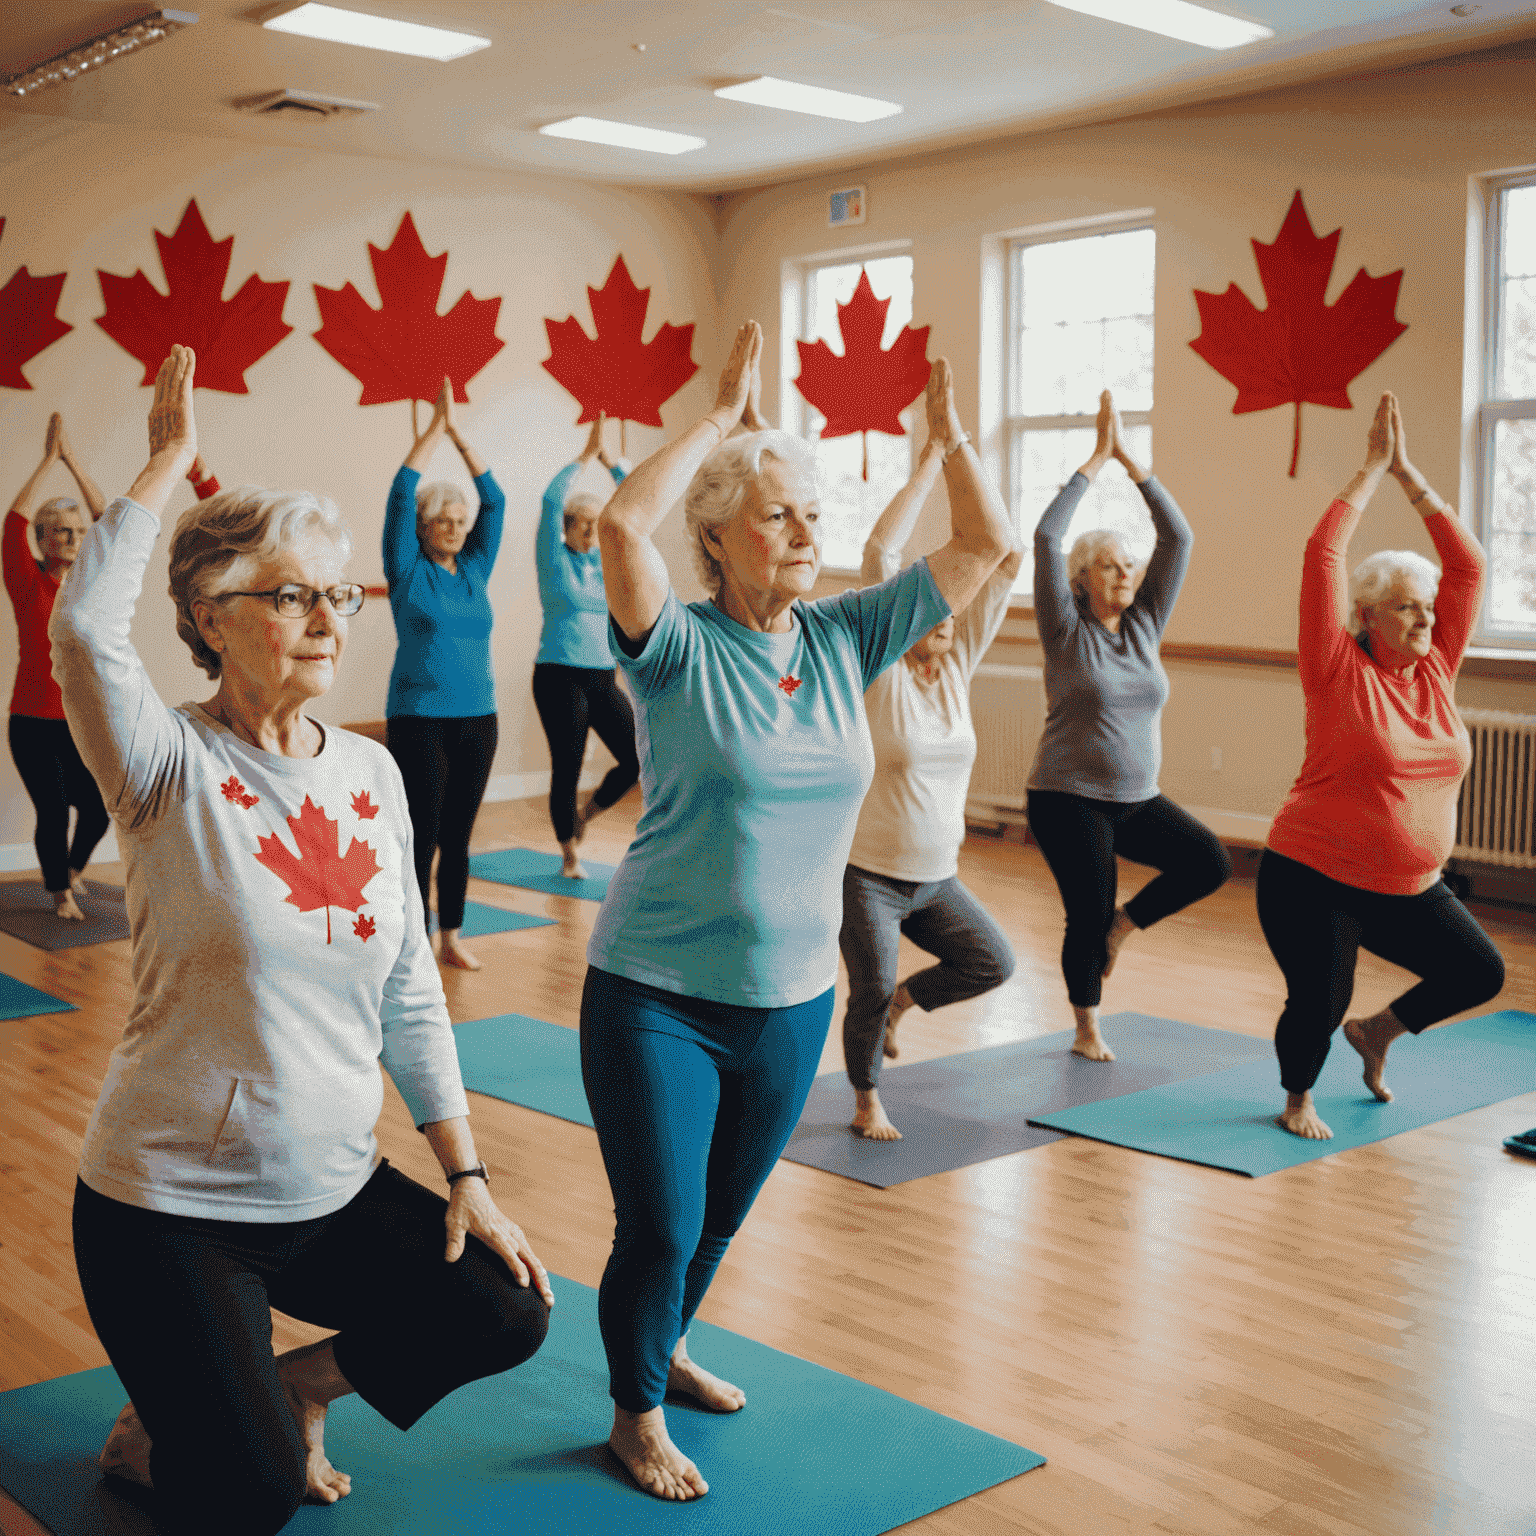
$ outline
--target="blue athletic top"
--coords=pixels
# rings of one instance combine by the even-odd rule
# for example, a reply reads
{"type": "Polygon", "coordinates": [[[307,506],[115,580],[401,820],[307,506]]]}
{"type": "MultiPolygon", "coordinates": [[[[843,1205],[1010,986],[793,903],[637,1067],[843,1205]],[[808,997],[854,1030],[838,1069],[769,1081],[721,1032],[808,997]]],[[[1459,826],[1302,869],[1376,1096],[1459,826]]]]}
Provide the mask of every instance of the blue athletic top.
{"type": "Polygon", "coordinates": [[[490,641],[494,617],[487,588],[502,536],[505,499],[490,470],[475,478],[481,509],[451,572],[426,557],[417,534],[416,495],[419,472],[402,466],[390,489],[384,528],[383,558],[398,642],[388,690],[386,716],[471,717],[493,714],[496,708],[490,641]]]}
{"type": "MultiPolygon", "coordinates": [[[[536,662],[612,671],[613,659],[608,640],[608,614],[599,549],[579,554],[565,543],[563,531],[564,505],[571,483],[581,466],[578,461],[559,471],[544,493],[536,544],[536,568],[544,621],[536,662]]],[[[612,464],[608,468],[616,485],[624,480],[624,469],[612,464]]]]}
{"type": "Polygon", "coordinates": [[[762,1008],[795,1006],[820,995],[836,981],[843,870],[875,763],[862,695],[872,681],[950,611],[922,560],[887,583],[792,606],[793,630],[769,635],[745,629],[708,601],[682,606],[672,593],[638,656],[625,655],[616,632],[613,647],[634,697],[644,810],[634,839],[611,883],[586,954],[597,968],[689,997],[762,1008]]]}

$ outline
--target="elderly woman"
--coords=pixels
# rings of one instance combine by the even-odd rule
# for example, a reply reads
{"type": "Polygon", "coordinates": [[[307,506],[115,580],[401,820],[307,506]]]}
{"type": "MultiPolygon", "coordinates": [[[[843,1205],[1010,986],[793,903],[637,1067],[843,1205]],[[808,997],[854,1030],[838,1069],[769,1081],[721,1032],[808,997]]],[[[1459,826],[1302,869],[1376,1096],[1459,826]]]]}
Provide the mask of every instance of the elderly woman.
{"type": "MultiPolygon", "coordinates": [[[[851,984],[843,1028],[844,1064],[857,1101],[850,1129],[869,1139],[900,1139],[880,1101],[877,1085],[883,1055],[896,1056],[895,1025],[913,1004],[927,1012],[1000,987],[1014,971],[1014,956],[1005,934],[958,878],[958,850],[965,838],[964,807],[977,744],[969,703],[970,680],[1002,624],[1022,554],[1014,549],[959,618],[945,618],[870,686],[864,699],[875,756],[875,775],[859,815],[843,883],[843,918],[839,941],[851,984]],[[904,935],[938,961],[898,983],[899,938],[904,935]]],[[[928,438],[914,475],[878,519],[863,548],[862,581],[870,587],[895,577],[920,509],[936,483],[950,445],[960,440],[947,365],[935,364],[928,383],[928,438]]],[[[1007,517],[991,484],[981,486],[1000,522],[1007,517]]]]}
{"type": "Polygon", "coordinates": [[[551,759],[550,816],[563,857],[562,873],[571,879],[584,877],[577,848],[592,817],[622,798],[639,778],[633,710],[617,684],[608,635],[608,618],[596,524],[605,499],[586,491],[570,494],[572,484],[585,465],[600,460],[618,486],[624,480],[624,470],[608,458],[601,441],[605,417],[599,412],[580,458],[557,473],[544,493],[535,548],[543,624],[532,684],[534,701],[548,741],[551,759]],[[575,802],[589,730],[594,730],[617,761],[578,813],[575,802]]]}
{"type": "Polygon", "coordinates": [[[460,940],[469,874],[469,843],[497,749],[498,729],[490,642],[494,615],[487,588],[502,538],[504,497],[487,465],[459,434],[454,422],[452,386],[446,378],[426,431],[417,436],[390,489],[383,536],[384,565],[398,643],[387,696],[388,746],[404,781],[414,836],[415,866],[424,912],[430,908],[430,882],[434,853],[438,855],[437,902],[441,960],[460,969],[477,970],[480,963],[460,940]],[[446,436],[454,443],[473,479],[479,499],[478,514],[471,516],[461,489],[448,481],[421,486],[421,475],[446,436]]]}
{"type": "Polygon", "coordinates": [[[1362,947],[1422,979],[1384,1010],[1343,1024],[1345,1037],[1364,1060],[1364,1082],[1380,1102],[1392,1100],[1382,1072],[1390,1042],[1492,999],[1504,985],[1504,963],[1493,943],[1440,877],[1454,845],[1458,791],[1471,757],[1470,739],[1454,702],[1455,678],[1480,608],[1485,568],[1482,548],[1408,458],[1402,417],[1394,396],[1384,393],[1370,429],[1365,465],[1328,508],[1305,546],[1300,601],[1299,671],[1306,702],[1306,747],[1302,770],[1272,826],[1257,878],[1257,914],[1288,987],[1274,1039],[1287,1101],[1277,1123],[1308,1140],[1331,1138],[1310,1093],[1352,996],[1357,953],[1362,947]],[[1389,551],[1370,556],[1355,570],[1345,605],[1345,551],[1364,509],[1387,471],[1399,481],[1440,556],[1442,570],[1417,553],[1389,551]]]}
{"type": "Polygon", "coordinates": [[[1157,651],[1185,577],[1194,536],[1170,494],[1125,449],[1118,415],[1107,390],[1101,396],[1095,452],[1054,498],[1035,531],[1035,608],[1044,661],[1048,716],[1028,783],[1028,823],[1061,891],[1067,920],[1061,962],[1076,1023],[1073,1052],[1095,1062],[1115,1059],[1100,1030],[1098,1012],[1103,984],[1125,939],[1211,893],[1231,875],[1230,861],[1214,834],[1159,792],[1160,716],[1170,688],[1157,651]],[[1087,487],[1112,457],[1122,464],[1147,504],[1156,534],[1155,551],[1142,567],[1112,531],[1084,533],[1063,560],[1062,537],[1087,487]],[[1117,855],[1160,871],[1127,904],[1116,907],[1117,855]]]}
{"type": "Polygon", "coordinates": [[[48,626],[61,581],[75,561],[91,522],[103,515],[103,496],[72,450],[58,413],[49,419],[43,459],[17,497],[6,517],[3,539],[3,574],[18,626],[19,664],[12,696],[8,735],[11,754],[37,815],[34,843],[44,883],[60,918],[79,922],[85,917],[75,898],[86,891],[82,873],[109,822],[97,785],[83,763],[67,723],[59,687],[53,676],[48,626]],[[89,522],[74,498],[53,497],[31,512],[47,474],[60,462],[70,471],[90,513],[89,522]],[[29,518],[42,560],[34,559],[27,536],[29,518]],[[73,839],[69,835],[70,807],[78,811],[73,839]]]}
{"type": "Polygon", "coordinates": [[[614,494],[599,522],[615,648],[635,694],[645,807],[635,838],[612,882],[590,943],[581,1017],[582,1074],[616,1207],[615,1244],[601,1283],[599,1312],[616,1412],[610,1446],[642,1488],[664,1499],[690,1499],[708,1491],[700,1471],[669,1439],[661,1405],[666,1390],[687,1392],[720,1412],[741,1408],[746,1395],[690,1361],[684,1337],[718,1264],[798,1120],[821,1054],[833,1002],[842,873],[874,762],[862,695],[878,675],[953,610],[966,608],[1008,549],[1008,535],[961,433],[947,444],[953,539],[885,585],[808,602],[820,561],[813,453],[802,440],[774,430],[725,440],[743,411],[763,341],[755,321],[739,331],[712,409],[687,432],[640,465],[614,494]],[[685,491],[688,534],[710,600],[682,605],[651,535],[685,491]]]}
{"type": "Polygon", "coordinates": [[[106,1471],[153,1485],[161,1532],[264,1536],[284,1528],[305,1495],[333,1503],[351,1484],[324,1456],[326,1405],[353,1390],[402,1430],[462,1383],[516,1366],[538,1349],[547,1328],[548,1280],[520,1230],[497,1209],[472,1140],[442,986],[425,936],[402,783],[388,754],[359,734],[322,728],[305,709],[331,687],[363,589],[341,576],[350,545],[334,506],[311,495],[244,488],[196,504],[178,523],[168,562],[178,632],[218,689],[207,703],[165,706],[130,641],[131,621],[165,506],[195,452],[192,353],[177,346],[157,379],[147,467],[90,534],[60,594],[50,629],[68,720],[107,799],[125,851],[136,997],[86,1132],[72,1223],[77,1266],[91,1321],[131,1397],[101,1456],[106,1471]],[[448,1176],[447,1201],[382,1162],[374,1135],[384,1065],[448,1176]],[[337,1331],[322,1342],[273,1358],[270,1307],[337,1331]]]}

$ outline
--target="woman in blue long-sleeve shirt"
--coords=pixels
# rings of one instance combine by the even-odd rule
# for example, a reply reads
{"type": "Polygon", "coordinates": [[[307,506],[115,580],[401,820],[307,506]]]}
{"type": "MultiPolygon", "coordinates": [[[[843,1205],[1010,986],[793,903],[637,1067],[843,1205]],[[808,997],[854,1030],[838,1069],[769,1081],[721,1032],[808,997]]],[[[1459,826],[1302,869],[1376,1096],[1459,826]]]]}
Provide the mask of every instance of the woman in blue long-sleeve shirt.
{"type": "Polygon", "coordinates": [[[532,684],[535,704],[548,741],[551,759],[550,816],[563,856],[563,874],[576,879],[585,875],[577,851],[589,819],[616,803],[639,779],[634,716],[629,700],[617,685],[608,636],[608,612],[596,526],[604,500],[588,492],[569,495],[572,483],[585,464],[599,459],[618,485],[625,471],[608,459],[602,445],[603,413],[598,413],[580,458],[557,473],[544,493],[536,543],[536,566],[544,621],[532,684]],[[617,760],[579,813],[576,806],[577,789],[589,730],[594,730],[617,760]]]}
{"type": "Polygon", "coordinates": [[[490,641],[494,617],[487,589],[503,531],[504,496],[485,463],[460,436],[453,421],[451,388],[446,380],[425,433],[420,434],[390,487],[382,553],[399,643],[387,694],[388,744],[404,779],[414,836],[414,861],[424,907],[430,911],[429,886],[434,850],[439,854],[437,884],[441,960],[463,969],[479,969],[479,963],[460,941],[468,879],[468,843],[494,760],[498,735],[490,641]],[[478,514],[472,517],[460,490],[449,482],[420,486],[421,474],[445,436],[453,440],[472,476],[480,499],[478,514]]]}

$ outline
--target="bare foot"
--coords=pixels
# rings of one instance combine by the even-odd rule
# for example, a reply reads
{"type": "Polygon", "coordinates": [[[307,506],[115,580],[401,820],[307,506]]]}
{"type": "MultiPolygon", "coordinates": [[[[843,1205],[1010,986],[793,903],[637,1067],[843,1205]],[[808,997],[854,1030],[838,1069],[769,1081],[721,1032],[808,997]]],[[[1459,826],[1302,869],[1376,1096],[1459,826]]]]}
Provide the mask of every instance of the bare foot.
{"type": "Polygon", "coordinates": [[[579,836],[560,845],[562,852],[562,864],[561,875],[568,879],[586,879],[586,872],[580,861],[577,851],[579,836]]]}
{"type": "Polygon", "coordinates": [[[708,1492],[708,1485],[692,1461],[679,1451],[668,1435],[662,1407],[658,1407],[643,1413],[629,1413],[616,1406],[614,1424],[608,1443],[610,1449],[643,1491],[665,1500],[684,1501],[700,1497],[708,1492]]]}
{"type": "Polygon", "coordinates": [[[137,1483],[147,1488],[153,1488],[150,1469],[151,1441],[131,1401],[124,1408],[118,1417],[98,1458],[98,1463],[104,1473],[137,1483]]]}
{"type": "Polygon", "coordinates": [[[1333,1132],[1318,1116],[1310,1092],[1300,1095],[1288,1094],[1286,1108],[1276,1119],[1277,1123],[1287,1131],[1302,1138],[1321,1140],[1332,1139],[1333,1132]]]}
{"type": "Polygon", "coordinates": [[[896,1028],[903,1014],[913,1006],[913,1001],[908,993],[904,984],[898,986],[893,996],[889,1007],[882,1048],[884,1056],[889,1059],[899,1058],[899,1046],[896,1040],[896,1028]]]}
{"type": "Polygon", "coordinates": [[[1121,947],[1130,934],[1138,931],[1136,925],[1127,915],[1123,906],[1116,909],[1105,939],[1106,953],[1106,960],[1102,973],[1103,978],[1108,978],[1112,973],[1121,947]]]}
{"type": "Polygon", "coordinates": [[[81,871],[70,869],[69,874],[70,889],[78,896],[83,897],[90,894],[87,883],[81,871]]]}
{"type": "Polygon", "coordinates": [[[1076,1022],[1076,1037],[1071,1047],[1071,1052],[1091,1061],[1110,1062],[1115,1060],[1114,1054],[1103,1038],[1099,1026],[1097,1007],[1080,1008],[1073,1005],[1076,1022]]]}
{"type": "Polygon", "coordinates": [[[1364,1063],[1363,1081],[1379,1102],[1392,1102],[1394,1096],[1382,1077],[1388,1046],[1394,1035],[1385,1033],[1378,1025],[1378,1019],[1348,1019],[1341,1028],[1345,1038],[1361,1057],[1364,1063]]]}
{"type": "Polygon", "coordinates": [[[306,1496],[315,1502],[334,1503],[351,1492],[351,1476],[333,1467],[324,1451],[323,1434],[329,1401],[339,1393],[329,1390],[333,1381],[340,1381],[347,1392],[351,1390],[335,1367],[329,1340],[317,1352],[312,1345],[306,1350],[294,1350],[278,1359],[278,1375],[306,1448],[306,1496]]]}
{"type": "Polygon", "coordinates": [[[56,917],[70,921],[84,921],[85,915],[76,902],[73,889],[67,888],[60,892],[53,893],[56,906],[56,917]]]}
{"type": "Polygon", "coordinates": [[[461,942],[459,937],[460,929],[442,931],[439,957],[441,963],[469,971],[478,971],[481,967],[481,963],[461,942]]]}
{"type": "Polygon", "coordinates": [[[606,809],[596,804],[596,791],[593,791],[576,813],[573,843],[579,844],[584,838],[591,822],[606,809]]]}
{"type": "Polygon", "coordinates": [[[735,1412],[746,1405],[746,1395],[741,1389],[715,1376],[692,1361],[687,1352],[685,1334],[675,1346],[669,1367],[667,1391],[683,1393],[717,1412],[735,1412]]]}
{"type": "Polygon", "coordinates": [[[852,1131],[867,1139],[886,1141],[902,1139],[901,1134],[890,1121],[880,1101],[877,1090],[862,1091],[856,1090],[856,1110],[850,1125],[852,1131]]]}

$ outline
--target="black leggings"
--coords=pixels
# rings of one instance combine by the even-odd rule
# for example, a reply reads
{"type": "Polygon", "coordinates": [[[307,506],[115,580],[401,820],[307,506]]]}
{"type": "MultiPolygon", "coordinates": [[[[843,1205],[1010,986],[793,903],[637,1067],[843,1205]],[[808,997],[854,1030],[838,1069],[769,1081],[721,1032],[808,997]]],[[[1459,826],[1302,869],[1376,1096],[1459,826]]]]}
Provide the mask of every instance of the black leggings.
{"type": "Polygon", "coordinates": [[[1504,961],[1488,936],[1442,880],[1419,896],[1384,895],[1342,884],[1301,863],[1265,849],[1261,859],[1256,886],[1258,915],[1265,938],[1287,982],[1287,1001],[1276,1028],[1275,1043],[1284,1090],[1298,1095],[1312,1089],[1328,1056],[1332,1034],[1344,1018],[1352,996],[1358,949],[1363,948],[1423,979],[1390,1005],[1399,1022],[1414,1035],[1454,1014],[1496,997],[1505,982],[1504,961]]]}
{"type": "Polygon", "coordinates": [[[437,885],[439,926],[445,931],[462,928],[469,871],[469,844],[499,740],[496,714],[476,717],[429,717],[402,715],[388,719],[388,745],[403,778],[413,830],[415,868],[424,908],[430,914],[429,886],[434,850],[438,853],[437,885]]]}
{"type": "Polygon", "coordinates": [[[406,1429],[439,1400],[466,1383],[510,1369],[535,1354],[547,1331],[548,1311],[536,1289],[519,1287],[503,1261],[472,1235],[456,1263],[444,1261],[446,1201],[384,1163],[352,1201],[331,1215],[296,1222],[252,1223],[173,1216],[112,1200],[77,1182],[73,1218],[76,1263],[92,1324],[151,1438],[156,1528],[170,1536],[269,1536],[288,1524],[305,1495],[305,1451],[275,1369],[270,1308],[333,1330],[336,1365],[362,1398],[398,1428],[406,1429]]]}
{"type": "Polygon", "coordinates": [[[97,784],[82,761],[66,721],[11,714],[8,733],[11,754],[38,816],[34,842],[46,889],[57,894],[70,885],[70,870],[82,871],[110,825],[97,784]],[[72,844],[69,838],[69,807],[76,806],[78,813],[72,844]]]}
{"type": "Polygon", "coordinates": [[[613,670],[574,667],[551,663],[538,663],[533,672],[533,697],[548,741],[551,759],[550,815],[557,841],[565,843],[574,837],[576,795],[589,729],[594,730],[617,761],[594,793],[594,805],[604,810],[617,802],[638,781],[639,769],[635,741],[635,722],[630,702],[617,684],[613,670]]]}
{"type": "Polygon", "coordinates": [[[1106,939],[1116,908],[1117,855],[1161,871],[1125,905],[1126,914],[1142,930],[1217,890],[1231,874],[1231,862],[1214,833],[1163,795],[1138,803],[1105,802],[1067,793],[1029,790],[1027,802],[1029,827],[1053,874],[1065,905],[1066,925],[1061,961],[1071,1003],[1078,1007],[1098,1006],[1102,992],[1102,972],[1107,959],[1106,939]]]}

